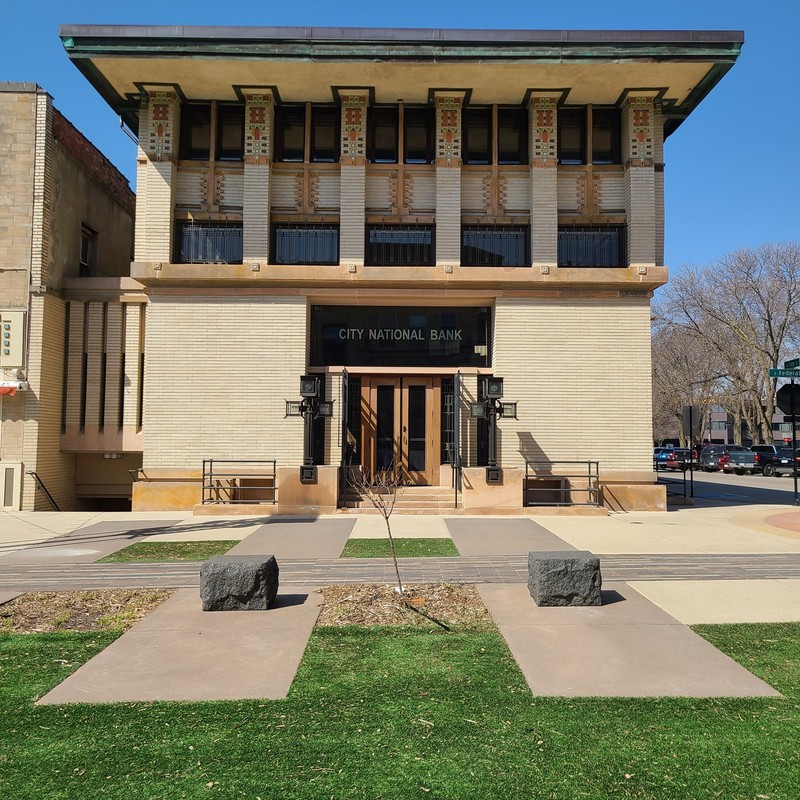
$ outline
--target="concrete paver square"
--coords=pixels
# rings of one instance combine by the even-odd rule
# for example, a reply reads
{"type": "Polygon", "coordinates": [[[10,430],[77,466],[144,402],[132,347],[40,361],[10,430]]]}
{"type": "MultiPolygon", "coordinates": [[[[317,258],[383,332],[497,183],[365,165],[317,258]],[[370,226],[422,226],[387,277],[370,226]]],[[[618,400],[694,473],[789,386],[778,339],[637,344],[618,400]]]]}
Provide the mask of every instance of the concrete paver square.
{"type": "Polygon", "coordinates": [[[229,551],[228,555],[252,555],[273,554],[280,564],[280,558],[338,558],[355,524],[355,518],[338,518],[274,517],[229,551]]]}
{"type": "Polygon", "coordinates": [[[525,586],[481,584],[478,589],[534,694],[541,696],[595,696],[640,697],[664,696],[711,697],[779,696],[778,692],[623,583],[612,583],[603,588],[604,602],[613,601],[600,607],[540,608],[535,605],[525,586]]]}
{"type": "Polygon", "coordinates": [[[173,520],[163,520],[121,519],[119,520],[102,522],[77,529],[24,549],[17,549],[1,557],[3,564],[37,564],[90,563],[119,550],[134,542],[165,531],[173,524],[173,520]]]}
{"type": "Polygon", "coordinates": [[[82,702],[190,701],[263,698],[280,699],[287,695],[319,611],[321,598],[305,589],[294,587],[279,594],[274,606],[266,611],[203,612],[198,592],[193,589],[181,590],[149,616],[80,668],[38,701],[42,705],[82,702]]]}
{"type": "Polygon", "coordinates": [[[534,550],[552,551],[565,550],[574,550],[575,548],[539,524],[527,518],[499,518],[495,517],[463,518],[452,517],[445,520],[456,547],[462,556],[478,556],[496,554],[525,554],[534,550]]]}
{"type": "Polygon", "coordinates": [[[755,580],[745,580],[629,581],[631,587],[683,623],[688,625],[701,624],[790,622],[800,622],[800,579],[773,579],[755,580]]]}
{"type": "Polygon", "coordinates": [[[152,542],[190,542],[203,541],[242,540],[257,530],[263,523],[258,522],[246,525],[205,524],[199,520],[189,524],[176,525],[163,532],[148,537],[143,541],[152,542]]]}
{"type": "MultiPolygon", "coordinates": [[[[450,532],[443,517],[436,515],[393,515],[390,520],[393,538],[450,538],[450,532]]],[[[353,529],[350,534],[350,538],[388,538],[385,520],[381,515],[360,515],[357,520],[353,529]]]]}

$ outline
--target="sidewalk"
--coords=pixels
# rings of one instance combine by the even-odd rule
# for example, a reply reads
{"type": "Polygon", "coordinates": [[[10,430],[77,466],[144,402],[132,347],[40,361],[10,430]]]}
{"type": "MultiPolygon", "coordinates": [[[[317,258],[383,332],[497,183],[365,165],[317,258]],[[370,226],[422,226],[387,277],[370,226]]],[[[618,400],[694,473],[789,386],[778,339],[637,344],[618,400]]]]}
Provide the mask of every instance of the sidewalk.
{"type": "MultiPolygon", "coordinates": [[[[685,509],[657,514],[620,514],[607,517],[414,517],[400,526],[408,534],[452,537],[462,554],[460,558],[403,560],[406,581],[430,581],[430,569],[439,570],[436,580],[475,582],[534,694],[629,696],[749,696],[777,694],[688,629],[682,622],[800,619],[800,579],[708,580],[706,575],[767,575],[769,569],[800,576],[800,510],[771,507],[726,509],[685,509]],[[533,549],[589,549],[599,554],[605,569],[604,605],[598,608],[548,609],[535,607],[524,584],[527,552],[533,549]],[[614,570],[634,569],[645,562],[655,579],[616,583],[608,581],[614,570]],[[667,580],[657,580],[660,567],[667,580]],[[506,577],[496,572],[502,564],[506,577]]],[[[53,525],[50,538],[29,550],[16,549],[0,558],[0,569],[47,572],[91,569],[97,553],[119,549],[134,540],[221,538],[242,540],[232,552],[277,554],[284,569],[277,607],[265,612],[201,612],[197,590],[182,591],[57,687],[39,702],[207,699],[286,696],[319,610],[314,588],[336,574],[342,582],[392,580],[390,561],[336,558],[348,537],[378,536],[380,529],[370,517],[268,518],[211,518],[98,515],[77,517],[72,532],[65,535],[66,518],[53,525]]],[[[0,523],[0,546],[14,539],[8,519],[0,523]]],[[[151,565],[153,571],[167,571],[179,565],[151,565]]],[[[181,565],[186,575],[198,565],[181,565]]],[[[134,565],[97,565],[119,569],[134,565]]]]}

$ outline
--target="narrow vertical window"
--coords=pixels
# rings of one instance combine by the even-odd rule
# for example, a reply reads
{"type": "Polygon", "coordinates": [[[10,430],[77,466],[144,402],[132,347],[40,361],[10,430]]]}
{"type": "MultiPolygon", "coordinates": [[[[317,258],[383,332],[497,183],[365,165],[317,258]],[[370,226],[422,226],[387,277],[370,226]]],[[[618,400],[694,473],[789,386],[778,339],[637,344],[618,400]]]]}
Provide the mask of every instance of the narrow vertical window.
{"type": "Polygon", "coordinates": [[[339,130],[341,113],[338,107],[313,105],[311,111],[311,161],[319,163],[336,163],[339,159],[339,130]]]}
{"type": "Polygon", "coordinates": [[[241,161],[243,157],[244,127],[244,106],[240,104],[220,104],[218,108],[217,123],[217,149],[216,160],[223,161],[241,161]]]}
{"type": "Polygon", "coordinates": [[[434,116],[432,108],[423,108],[405,107],[404,112],[404,162],[411,164],[428,164],[434,161],[434,116]]]}
{"type": "Polygon", "coordinates": [[[620,118],[619,110],[615,108],[592,108],[592,163],[600,165],[609,164],[617,164],[621,163],[620,118]]]}
{"type": "Polygon", "coordinates": [[[275,148],[275,156],[277,161],[288,162],[303,162],[305,146],[305,108],[301,106],[280,106],[276,109],[275,120],[276,137],[275,148]]]}
{"type": "Polygon", "coordinates": [[[585,163],[586,110],[583,106],[579,108],[561,108],[558,113],[558,158],[560,164],[569,165],[580,165],[585,163]]]}
{"type": "Polygon", "coordinates": [[[368,109],[367,117],[368,159],[373,163],[398,163],[398,107],[378,107],[368,109]]]}
{"type": "Polygon", "coordinates": [[[519,108],[499,108],[498,113],[498,129],[497,133],[498,147],[498,163],[502,165],[528,164],[528,115],[527,110],[519,108]]]}
{"type": "Polygon", "coordinates": [[[485,165],[491,164],[491,108],[468,108],[462,112],[462,158],[464,164],[485,165]]]}
{"type": "Polygon", "coordinates": [[[207,103],[187,103],[181,109],[181,124],[180,157],[187,160],[208,160],[210,156],[211,122],[211,105],[207,103]]]}
{"type": "Polygon", "coordinates": [[[82,224],[81,229],[81,239],[79,269],[79,277],[91,277],[96,275],[97,267],[97,260],[96,256],[97,244],[97,233],[87,226],[82,224]]]}

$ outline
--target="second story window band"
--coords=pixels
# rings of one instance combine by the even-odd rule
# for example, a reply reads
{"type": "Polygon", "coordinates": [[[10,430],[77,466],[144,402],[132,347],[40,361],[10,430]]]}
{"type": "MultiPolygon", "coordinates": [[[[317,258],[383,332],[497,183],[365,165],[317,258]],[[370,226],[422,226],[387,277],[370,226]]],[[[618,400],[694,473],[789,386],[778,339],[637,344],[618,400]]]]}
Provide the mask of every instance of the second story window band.
{"type": "Polygon", "coordinates": [[[368,225],[366,233],[365,263],[369,266],[432,266],[435,262],[435,230],[433,225],[368,225]]]}
{"type": "Polygon", "coordinates": [[[462,239],[461,262],[462,266],[486,266],[519,267],[530,265],[529,247],[530,237],[530,230],[528,226],[464,225],[462,229],[462,239]]]}
{"type": "Polygon", "coordinates": [[[272,262],[276,264],[295,265],[334,265],[339,263],[339,226],[334,224],[312,224],[278,223],[272,226],[272,262]]]}

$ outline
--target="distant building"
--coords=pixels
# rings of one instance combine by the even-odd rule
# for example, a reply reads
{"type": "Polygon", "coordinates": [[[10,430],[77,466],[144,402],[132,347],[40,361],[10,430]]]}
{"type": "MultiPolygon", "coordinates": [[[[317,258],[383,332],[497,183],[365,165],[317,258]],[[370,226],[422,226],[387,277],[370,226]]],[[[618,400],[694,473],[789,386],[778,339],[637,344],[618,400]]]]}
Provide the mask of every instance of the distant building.
{"type": "MultiPolygon", "coordinates": [[[[663,488],[652,484],[650,298],[668,278],[664,260],[664,138],[676,129],[736,61],[743,39],[740,32],[593,32],[67,26],[60,31],[67,54],[102,96],[139,136],[135,257],[130,272],[141,287],[104,293],[90,281],[70,289],[70,342],[102,317],[108,332],[124,317],[143,335],[145,358],[136,363],[126,349],[124,372],[143,392],[140,404],[125,383],[120,445],[112,447],[107,414],[98,429],[98,403],[120,389],[119,372],[106,372],[104,394],[75,376],[79,357],[70,346],[65,441],[71,449],[117,450],[142,461],[132,498],[134,509],[189,508],[200,501],[204,459],[275,461],[280,511],[330,511],[346,502],[343,477],[351,467],[398,469],[407,483],[441,488],[466,512],[521,509],[526,469],[559,476],[598,461],[604,502],[615,508],[662,508],[663,488]],[[307,435],[301,420],[285,416],[287,400],[298,402],[301,375],[316,376],[334,416],[318,418],[307,435]],[[477,418],[491,377],[504,379],[502,402],[518,402],[518,417],[503,416],[494,441],[489,423],[477,418]],[[491,460],[503,473],[486,471],[491,460]]],[[[233,483],[230,492],[246,498],[245,482],[233,483]]],[[[580,489],[581,479],[549,485],[580,489]]],[[[90,342],[88,364],[100,363],[90,342]]]]}
{"type": "Polygon", "coordinates": [[[124,498],[130,494],[130,476],[110,467],[91,438],[91,415],[102,416],[109,429],[116,424],[114,393],[124,391],[109,327],[97,328],[91,320],[76,330],[73,321],[70,362],[65,363],[70,289],[90,281],[99,300],[103,286],[114,284],[116,297],[130,270],[134,224],[134,196],[125,178],[53,105],[50,95],[33,83],[0,83],[0,384],[0,499],[4,509],[46,510],[54,507],[40,486],[44,485],[62,510],[79,508],[82,496],[124,498]],[[65,439],[66,384],[86,378],[89,386],[107,385],[102,408],[89,387],[82,400],[80,441],[65,439]],[[102,484],[98,494],[93,487],[102,484]]]}

